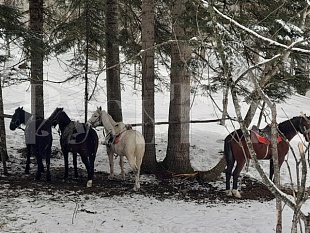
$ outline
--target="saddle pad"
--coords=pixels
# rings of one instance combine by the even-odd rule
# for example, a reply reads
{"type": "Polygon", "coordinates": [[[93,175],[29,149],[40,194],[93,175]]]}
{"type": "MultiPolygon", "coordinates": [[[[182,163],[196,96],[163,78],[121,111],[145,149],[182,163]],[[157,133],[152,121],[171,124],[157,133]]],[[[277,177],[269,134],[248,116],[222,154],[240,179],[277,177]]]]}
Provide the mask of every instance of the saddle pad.
{"type": "MultiPolygon", "coordinates": [[[[251,133],[254,133],[250,135],[255,135],[259,143],[267,144],[271,144],[271,141],[265,137],[257,133],[256,131],[252,130],[251,129],[251,133]]],[[[277,141],[280,142],[282,141],[282,138],[279,136],[278,135],[277,141]]]]}
{"type": "Polygon", "coordinates": [[[119,142],[121,138],[121,134],[115,138],[114,144],[118,143],[119,142]]]}

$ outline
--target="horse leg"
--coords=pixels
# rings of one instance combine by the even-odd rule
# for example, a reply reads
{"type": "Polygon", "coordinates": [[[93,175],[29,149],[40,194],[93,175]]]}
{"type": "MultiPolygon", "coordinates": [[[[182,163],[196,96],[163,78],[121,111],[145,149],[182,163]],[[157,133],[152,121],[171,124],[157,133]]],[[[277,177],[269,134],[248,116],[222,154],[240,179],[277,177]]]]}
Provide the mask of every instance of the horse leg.
{"type": "Polygon", "coordinates": [[[135,190],[133,191],[139,191],[140,189],[140,168],[138,168],[135,174],[135,185],[133,189],[135,190]]]}
{"type": "Polygon", "coordinates": [[[46,162],[46,167],[47,171],[46,176],[47,182],[50,182],[51,181],[50,166],[50,161],[51,151],[51,147],[49,146],[45,148],[46,162]]]}
{"type": "Polygon", "coordinates": [[[138,191],[140,188],[140,183],[139,179],[140,175],[140,168],[137,164],[136,158],[134,154],[130,155],[127,156],[127,157],[129,164],[135,175],[135,184],[133,189],[135,190],[133,191],[138,191]]]}
{"type": "Polygon", "coordinates": [[[74,177],[77,178],[78,178],[77,163],[77,153],[73,153],[73,158],[74,172],[74,177]]]}
{"type": "Polygon", "coordinates": [[[88,174],[87,183],[87,187],[92,187],[92,174],[90,166],[90,164],[87,154],[80,154],[82,159],[82,161],[84,164],[86,168],[88,174]]]}
{"type": "Polygon", "coordinates": [[[233,173],[233,186],[232,193],[235,197],[240,198],[241,198],[241,196],[240,192],[239,192],[237,187],[238,183],[238,179],[240,175],[240,173],[245,163],[245,161],[237,161],[237,164],[235,169],[233,173]]]}
{"type": "Polygon", "coordinates": [[[35,179],[38,180],[40,180],[41,176],[41,173],[43,169],[42,156],[40,153],[40,151],[38,147],[38,145],[36,145],[34,149],[35,153],[35,155],[37,163],[37,170],[35,179]]]}
{"type": "Polygon", "coordinates": [[[89,178],[87,183],[87,187],[92,187],[92,181],[94,174],[94,168],[95,154],[92,153],[89,158],[89,178]]]}
{"type": "Polygon", "coordinates": [[[30,163],[31,149],[31,145],[29,144],[25,145],[27,146],[27,156],[26,163],[25,174],[29,174],[30,167],[30,163]]]}
{"type": "Polygon", "coordinates": [[[119,163],[121,170],[121,174],[122,180],[125,180],[124,163],[124,156],[120,156],[120,160],[119,163]]]}
{"type": "Polygon", "coordinates": [[[226,176],[226,191],[225,191],[227,196],[232,196],[232,193],[230,189],[230,180],[232,175],[232,171],[234,166],[235,160],[233,159],[234,160],[229,160],[227,161],[226,176]]]}
{"type": "Polygon", "coordinates": [[[110,171],[110,175],[109,175],[108,179],[113,179],[114,177],[114,165],[113,156],[113,152],[111,148],[107,147],[107,152],[109,160],[110,171]]]}
{"type": "Polygon", "coordinates": [[[232,171],[235,163],[235,159],[233,153],[231,143],[233,142],[231,138],[231,136],[229,136],[225,138],[224,143],[224,154],[226,162],[226,170],[225,174],[226,178],[226,188],[225,192],[227,196],[231,196],[233,195],[231,190],[230,189],[230,180],[232,175],[232,171]]]}
{"type": "Polygon", "coordinates": [[[64,179],[67,179],[68,177],[68,152],[63,150],[64,161],[65,167],[65,172],[64,179]]]}
{"type": "Polygon", "coordinates": [[[141,166],[144,154],[144,149],[143,152],[141,150],[139,153],[135,153],[137,154],[136,161],[137,169],[137,173],[135,175],[135,185],[134,189],[135,191],[139,191],[140,189],[140,176],[141,166]]]}
{"type": "Polygon", "coordinates": [[[269,179],[273,181],[274,169],[273,159],[270,159],[270,170],[269,179]]]}

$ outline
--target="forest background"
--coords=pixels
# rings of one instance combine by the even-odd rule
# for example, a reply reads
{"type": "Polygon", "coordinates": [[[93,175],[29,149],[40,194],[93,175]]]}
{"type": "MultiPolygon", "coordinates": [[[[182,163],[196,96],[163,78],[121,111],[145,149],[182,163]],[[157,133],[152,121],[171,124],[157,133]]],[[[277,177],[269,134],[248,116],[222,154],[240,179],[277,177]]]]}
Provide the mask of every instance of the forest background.
{"type": "MultiPolygon", "coordinates": [[[[136,71],[132,78],[136,88],[142,88],[142,131],[147,143],[145,155],[142,168],[143,172],[152,173],[163,167],[167,170],[176,173],[192,173],[189,152],[189,134],[191,95],[207,95],[212,99],[212,93],[219,91],[223,92],[223,105],[218,107],[221,111],[220,124],[224,125],[227,119],[234,120],[227,114],[228,97],[231,95],[242,130],[246,131],[256,113],[261,114],[261,119],[268,119],[271,123],[275,122],[275,105],[296,93],[303,95],[310,89],[309,72],[309,19],[309,3],[305,1],[191,1],[184,0],[168,1],[88,1],[53,1],[33,0],[27,1],[3,1],[0,11],[3,44],[3,54],[0,61],[4,64],[10,57],[10,47],[12,43],[24,49],[19,63],[5,69],[18,69],[21,75],[10,76],[10,72],[2,72],[1,89],[18,82],[31,82],[31,112],[38,116],[44,116],[44,96],[43,83],[48,81],[43,72],[43,61],[74,49],[74,55],[68,65],[73,74],[61,81],[79,80],[85,84],[84,98],[85,120],[88,116],[88,101],[95,96],[99,74],[106,71],[107,110],[116,121],[122,121],[121,81],[120,76],[124,64],[132,64],[136,71]],[[159,163],[156,159],[155,140],[154,93],[167,88],[170,92],[168,139],[165,159],[159,163]],[[159,64],[166,66],[170,74],[170,80],[163,79],[158,71],[159,64]],[[245,116],[241,116],[238,96],[245,100],[249,107],[245,116]],[[29,67],[30,74],[23,75],[23,68],[29,67]]],[[[4,168],[7,155],[4,125],[3,99],[1,94],[0,99],[0,116],[1,156],[4,168]]],[[[216,178],[226,168],[223,158],[217,166],[204,174],[206,181],[216,178]]],[[[305,223],[305,228],[309,229],[309,222],[296,203],[290,203],[296,214],[295,223],[300,217],[305,223]]],[[[279,198],[278,205],[279,232],[281,228],[281,200],[288,204],[279,190],[274,193],[279,198]]],[[[275,172],[275,184],[279,185],[279,172],[275,172]]],[[[272,190],[272,182],[265,180],[272,190]]]]}

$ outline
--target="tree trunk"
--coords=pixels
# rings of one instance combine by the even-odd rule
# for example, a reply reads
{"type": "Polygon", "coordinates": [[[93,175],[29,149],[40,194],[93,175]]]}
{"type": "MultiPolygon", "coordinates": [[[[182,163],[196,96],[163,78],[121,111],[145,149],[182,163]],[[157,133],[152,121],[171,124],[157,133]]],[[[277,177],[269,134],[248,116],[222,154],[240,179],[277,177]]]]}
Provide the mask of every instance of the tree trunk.
{"type": "Polygon", "coordinates": [[[186,39],[185,32],[185,26],[180,23],[179,17],[184,14],[186,10],[185,6],[186,0],[176,0],[172,8],[172,23],[173,39],[178,39],[177,43],[172,44],[171,53],[171,69],[170,80],[171,78],[170,91],[169,122],[168,133],[168,140],[167,153],[163,163],[167,170],[178,173],[186,173],[193,172],[190,162],[189,155],[189,123],[181,123],[189,121],[190,105],[190,74],[187,67],[187,62],[190,58],[191,52],[190,47],[182,42],[180,41],[186,39]]]}
{"type": "Polygon", "coordinates": [[[225,126],[225,122],[228,114],[228,101],[229,87],[227,81],[225,86],[223,86],[223,101],[222,99],[223,108],[222,119],[221,117],[220,125],[221,125],[225,126]]]}
{"type": "MultiPolygon", "coordinates": [[[[280,169],[278,159],[278,152],[277,145],[278,131],[276,119],[277,112],[276,111],[276,106],[274,103],[271,108],[272,117],[271,126],[271,143],[272,155],[274,170],[274,178],[275,184],[280,190],[280,169]]],[[[281,233],[282,231],[282,201],[280,196],[276,196],[276,209],[277,215],[276,213],[277,218],[276,231],[277,233],[281,233]]]]}
{"type": "Polygon", "coordinates": [[[198,177],[199,181],[207,183],[208,182],[214,181],[218,180],[218,179],[225,169],[226,165],[226,161],[224,156],[223,156],[216,166],[211,169],[212,170],[206,171],[199,171],[198,173],[198,177]]]}
{"type": "Polygon", "coordinates": [[[1,155],[1,159],[3,166],[4,175],[7,175],[8,173],[6,165],[6,161],[8,158],[6,143],[6,136],[5,129],[4,114],[3,105],[2,88],[2,83],[1,85],[2,80],[0,78],[0,146],[1,150],[0,151],[1,155]]]}
{"type": "Polygon", "coordinates": [[[117,123],[123,120],[122,116],[121,97],[120,77],[119,54],[119,42],[118,37],[119,33],[118,28],[119,25],[118,20],[118,0],[106,0],[106,43],[105,47],[106,51],[106,64],[107,68],[106,73],[107,98],[107,104],[108,112],[117,123]]]}
{"type": "Polygon", "coordinates": [[[155,144],[155,128],[154,121],[155,123],[154,96],[155,89],[154,84],[154,49],[149,49],[154,46],[154,25],[155,21],[154,16],[154,0],[149,0],[147,1],[142,1],[142,49],[145,51],[142,55],[142,119],[143,125],[142,129],[146,144],[145,147],[145,153],[142,164],[141,168],[143,173],[153,173],[157,170],[157,166],[155,144]]]}
{"type": "Polygon", "coordinates": [[[31,111],[33,115],[37,116],[44,117],[44,108],[43,85],[43,60],[44,54],[43,31],[43,0],[29,0],[29,6],[30,18],[29,25],[31,36],[30,44],[31,62],[31,111]]]}
{"type": "Polygon", "coordinates": [[[88,77],[89,61],[89,39],[89,0],[86,0],[85,7],[85,22],[86,30],[85,34],[86,40],[85,61],[85,72],[84,76],[85,80],[84,93],[84,122],[86,123],[88,119],[88,102],[89,96],[88,87],[89,81],[88,77]]]}

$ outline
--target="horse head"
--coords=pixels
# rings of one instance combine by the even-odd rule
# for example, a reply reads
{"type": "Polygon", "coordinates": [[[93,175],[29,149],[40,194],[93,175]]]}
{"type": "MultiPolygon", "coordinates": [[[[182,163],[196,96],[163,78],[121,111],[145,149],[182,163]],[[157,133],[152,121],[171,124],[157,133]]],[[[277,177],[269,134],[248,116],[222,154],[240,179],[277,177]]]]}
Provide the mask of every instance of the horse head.
{"type": "Polygon", "coordinates": [[[300,121],[299,127],[300,133],[302,133],[304,136],[306,141],[309,142],[310,140],[310,119],[309,115],[308,117],[304,114],[302,114],[300,121]]]}
{"type": "Polygon", "coordinates": [[[19,127],[22,123],[25,123],[25,110],[24,112],[23,107],[18,107],[15,111],[15,112],[12,117],[10,124],[10,130],[14,130],[19,127]]]}
{"type": "Polygon", "coordinates": [[[53,127],[55,127],[58,123],[59,125],[59,116],[62,111],[63,113],[63,108],[59,108],[57,107],[53,112],[48,119],[50,120],[53,127]]]}
{"type": "Polygon", "coordinates": [[[102,110],[101,106],[99,107],[97,107],[97,109],[92,115],[87,122],[90,125],[94,127],[96,127],[102,124],[101,121],[101,116],[102,110]]]}

